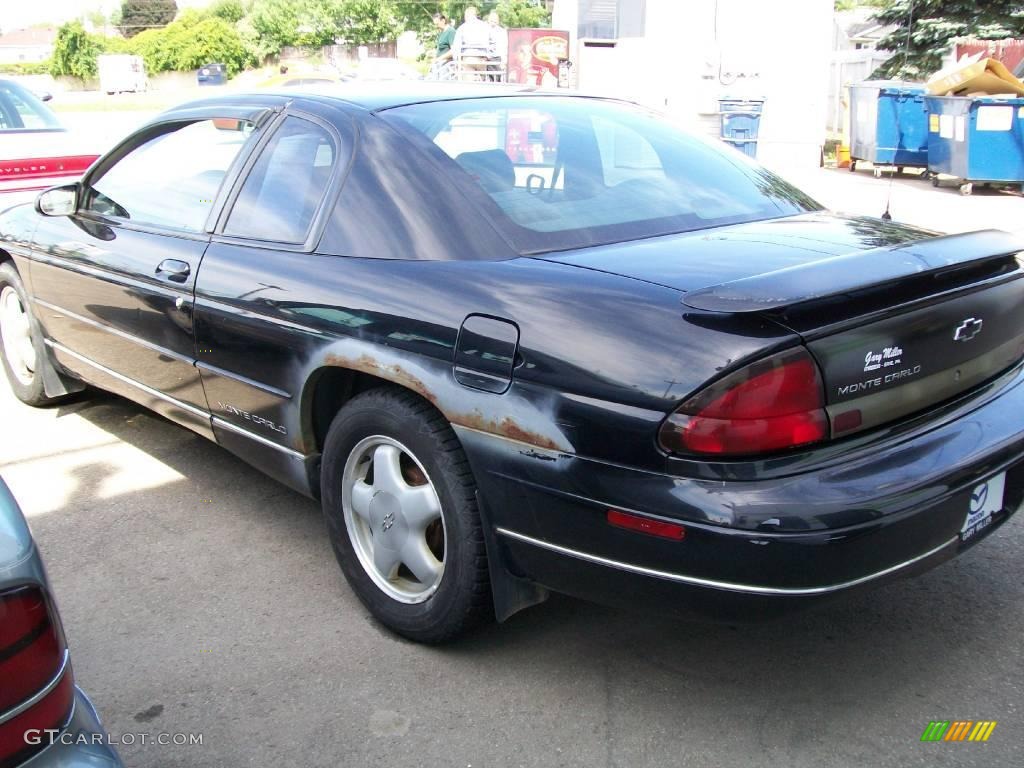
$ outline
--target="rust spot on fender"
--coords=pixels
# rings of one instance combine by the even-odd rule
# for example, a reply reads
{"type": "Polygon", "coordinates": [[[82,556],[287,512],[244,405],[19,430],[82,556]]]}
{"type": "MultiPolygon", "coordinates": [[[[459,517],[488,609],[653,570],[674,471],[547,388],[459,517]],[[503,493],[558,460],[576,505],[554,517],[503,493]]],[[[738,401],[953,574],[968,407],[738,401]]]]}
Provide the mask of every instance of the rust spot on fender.
{"type": "MultiPolygon", "coordinates": [[[[443,382],[438,392],[425,385],[423,380],[400,362],[385,362],[372,354],[363,352],[346,355],[335,350],[324,356],[324,364],[365,373],[402,386],[421,395],[439,409],[452,424],[500,436],[542,449],[564,452],[572,448],[557,429],[550,435],[523,424],[531,421],[544,423],[545,417],[530,404],[520,401],[512,401],[443,382]],[[489,408],[482,408],[479,404],[482,398],[494,403],[494,410],[499,414],[492,418],[484,415],[489,408]]],[[[394,358],[393,349],[385,355],[394,358]]]]}
{"type": "Polygon", "coordinates": [[[477,410],[469,414],[452,416],[451,420],[453,424],[485,432],[500,435],[521,442],[552,450],[560,450],[559,445],[547,436],[523,428],[508,415],[496,420],[487,418],[477,410]]]}
{"type": "Polygon", "coordinates": [[[357,358],[349,358],[334,354],[328,354],[325,359],[327,365],[355,370],[394,382],[416,392],[437,406],[438,402],[436,394],[432,391],[417,377],[413,375],[397,364],[385,364],[366,354],[361,355],[357,358]]]}

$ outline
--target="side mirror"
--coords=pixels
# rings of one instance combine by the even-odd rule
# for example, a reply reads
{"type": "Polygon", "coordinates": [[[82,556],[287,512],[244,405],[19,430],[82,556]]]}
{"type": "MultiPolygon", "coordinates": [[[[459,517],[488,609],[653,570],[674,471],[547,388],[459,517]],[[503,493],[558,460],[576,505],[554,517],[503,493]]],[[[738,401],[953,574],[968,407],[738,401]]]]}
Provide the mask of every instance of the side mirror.
{"type": "Polygon", "coordinates": [[[54,187],[41,192],[37,197],[35,203],[35,210],[42,215],[56,217],[73,215],[76,210],[79,187],[78,183],[54,187]]]}

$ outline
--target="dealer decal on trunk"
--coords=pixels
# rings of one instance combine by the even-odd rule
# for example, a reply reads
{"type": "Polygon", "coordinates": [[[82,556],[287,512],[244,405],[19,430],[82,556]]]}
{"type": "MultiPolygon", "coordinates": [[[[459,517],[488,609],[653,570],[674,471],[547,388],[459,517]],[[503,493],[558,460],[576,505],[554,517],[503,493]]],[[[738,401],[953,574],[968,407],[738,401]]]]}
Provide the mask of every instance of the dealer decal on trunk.
{"type": "Polygon", "coordinates": [[[894,366],[900,364],[903,353],[902,347],[897,346],[885,347],[881,352],[869,351],[865,356],[865,362],[864,371],[868,372],[894,366]]]}

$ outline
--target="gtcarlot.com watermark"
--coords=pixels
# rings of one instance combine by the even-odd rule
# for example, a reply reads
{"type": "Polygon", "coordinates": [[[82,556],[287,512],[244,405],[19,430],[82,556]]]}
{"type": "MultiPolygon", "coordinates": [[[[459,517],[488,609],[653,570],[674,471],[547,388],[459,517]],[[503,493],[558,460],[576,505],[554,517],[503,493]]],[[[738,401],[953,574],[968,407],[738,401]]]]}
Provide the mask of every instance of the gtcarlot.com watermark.
{"type": "Polygon", "coordinates": [[[105,745],[114,746],[154,745],[163,746],[201,746],[203,742],[203,733],[133,733],[113,734],[85,732],[74,733],[57,729],[28,729],[24,735],[24,742],[30,746],[61,744],[69,746],[105,745]]]}

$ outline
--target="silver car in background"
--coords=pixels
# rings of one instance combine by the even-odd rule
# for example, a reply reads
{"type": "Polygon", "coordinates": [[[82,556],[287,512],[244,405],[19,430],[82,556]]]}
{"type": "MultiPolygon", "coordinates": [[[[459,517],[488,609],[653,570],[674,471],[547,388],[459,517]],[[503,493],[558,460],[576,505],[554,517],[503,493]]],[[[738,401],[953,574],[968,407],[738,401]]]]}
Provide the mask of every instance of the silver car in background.
{"type": "Polygon", "coordinates": [[[120,768],[123,764],[110,745],[92,703],[75,684],[65,636],[41,558],[20,509],[5,483],[0,478],[0,768],[120,768]]]}

